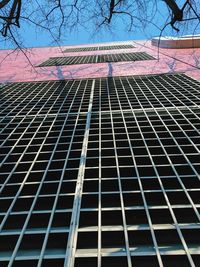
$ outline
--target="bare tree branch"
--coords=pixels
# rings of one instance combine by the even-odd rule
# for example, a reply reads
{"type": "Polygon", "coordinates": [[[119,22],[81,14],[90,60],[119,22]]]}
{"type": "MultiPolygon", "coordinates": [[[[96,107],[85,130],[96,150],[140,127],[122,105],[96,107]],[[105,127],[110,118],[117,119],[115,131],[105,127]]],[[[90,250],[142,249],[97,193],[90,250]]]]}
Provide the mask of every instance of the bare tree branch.
{"type": "Polygon", "coordinates": [[[0,10],[2,8],[10,2],[10,0],[4,0],[0,2],[0,10]]]}
{"type": "MultiPolygon", "coordinates": [[[[80,26],[86,28],[89,24],[94,25],[93,29],[109,29],[121,20],[122,20],[127,29],[132,31],[140,27],[142,29],[150,23],[155,24],[153,20],[157,12],[163,13],[159,8],[159,1],[155,0],[97,0],[93,1],[87,0],[70,0],[66,1],[62,0],[42,0],[44,1],[32,0],[23,1],[19,0],[0,0],[0,33],[3,38],[12,38],[11,32],[15,29],[15,31],[20,32],[21,25],[25,23],[30,23],[35,25],[36,29],[42,29],[47,31],[51,35],[53,40],[60,40],[65,33],[65,35],[80,26]]],[[[169,16],[165,13],[163,20],[164,29],[169,25],[178,32],[179,30],[176,25],[177,22],[185,23],[196,19],[199,23],[198,7],[199,1],[185,0],[183,6],[181,7],[177,4],[176,0],[163,0],[167,8],[168,6],[169,16]],[[167,23],[165,23],[165,19],[167,19],[167,23]]],[[[161,24],[159,28],[163,28],[161,24]]]]}
{"type": "Polygon", "coordinates": [[[171,9],[172,13],[172,18],[170,23],[173,29],[176,29],[174,30],[178,31],[180,30],[173,25],[178,21],[182,21],[183,19],[183,14],[185,7],[189,4],[190,0],[186,0],[186,1],[181,9],[178,6],[175,1],[176,0],[164,0],[164,1],[168,6],[171,9]]]}

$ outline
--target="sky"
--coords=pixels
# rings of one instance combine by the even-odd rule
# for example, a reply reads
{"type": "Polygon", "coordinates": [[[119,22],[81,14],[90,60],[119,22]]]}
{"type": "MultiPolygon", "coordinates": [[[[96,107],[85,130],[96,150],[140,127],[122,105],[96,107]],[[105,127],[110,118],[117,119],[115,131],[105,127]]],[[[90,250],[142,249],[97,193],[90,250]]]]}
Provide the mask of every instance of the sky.
{"type": "MultiPolygon", "coordinates": [[[[47,31],[39,29],[38,27],[34,27],[30,22],[30,24],[21,22],[21,28],[17,30],[17,39],[22,46],[23,47],[37,47],[46,46],[69,45],[76,45],[93,43],[108,42],[117,41],[136,40],[151,39],[152,37],[159,36],[162,28],[165,23],[166,19],[169,15],[168,9],[166,8],[166,4],[160,0],[158,3],[158,8],[159,10],[154,17],[153,23],[147,23],[146,27],[142,29],[134,29],[134,31],[128,31],[125,26],[125,21],[120,19],[116,15],[109,31],[104,30],[102,26],[100,32],[95,31],[94,26],[91,22],[84,25],[84,27],[79,26],[76,30],[70,31],[66,31],[64,27],[62,34],[62,39],[58,43],[54,41],[51,35],[47,31]]],[[[195,28],[195,33],[198,33],[198,29],[195,25],[191,27],[187,28],[180,25],[180,32],[178,33],[169,26],[168,25],[161,35],[177,36],[188,34],[193,34],[195,28]]],[[[1,39],[0,42],[1,49],[13,48],[17,45],[1,39]]],[[[184,0],[180,0],[176,2],[182,7],[184,0]]],[[[25,10],[25,15],[29,14],[32,10],[25,10]]],[[[46,3],[46,0],[39,1],[41,5],[46,3]]]]}

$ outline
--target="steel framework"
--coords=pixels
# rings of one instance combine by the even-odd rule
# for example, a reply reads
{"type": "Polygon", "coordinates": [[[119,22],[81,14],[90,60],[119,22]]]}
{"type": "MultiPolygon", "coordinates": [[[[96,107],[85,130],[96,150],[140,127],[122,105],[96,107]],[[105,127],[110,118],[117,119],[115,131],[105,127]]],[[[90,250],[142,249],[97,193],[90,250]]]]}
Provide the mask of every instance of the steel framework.
{"type": "Polygon", "coordinates": [[[199,266],[200,258],[200,220],[199,209],[200,183],[199,179],[200,169],[200,83],[182,74],[138,76],[43,82],[15,83],[6,85],[1,88],[0,133],[0,170],[1,174],[0,185],[0,267],[15,266],[43,267],[47,266],[66,267],[94,266],[103,267],[111,266],[136,267],[142,266],[155,267],[173,267],[177,266],[190,267],[199,266]]]}

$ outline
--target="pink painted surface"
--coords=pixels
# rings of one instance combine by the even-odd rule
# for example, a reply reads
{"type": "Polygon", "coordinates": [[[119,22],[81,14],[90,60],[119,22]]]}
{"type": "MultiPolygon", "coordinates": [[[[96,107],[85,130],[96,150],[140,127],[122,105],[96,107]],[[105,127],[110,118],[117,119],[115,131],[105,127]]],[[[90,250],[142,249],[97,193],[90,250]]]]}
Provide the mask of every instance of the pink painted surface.
{"type": "MultiPolygon", "coordinates": [[[[63,53],[64,50],[69,47],[51,47],[27,49],[26,53],[32,65],[27,61],[27,59],[21,51],[4,50],[0,50],[0,82],[30,81],[51,80],[65,79],[88,78],[115,76],[135,75],[183,72],[192,77],[200,81],[200,48],[190,49],[159,49],[151,45],[150,41],[138,41],[136,42],[130,41],[128,42],[109,43],[109,45],[124,44],[132,44],[136,47],[132,49],[117,50],[93,51],[74,53],[63,53]],[[125,53],[132,52],[146,52],[156,58],[155,60],[128,62],[104,63],[88,64],[84,64],[64,66],[38,67],[36,66],[50,58],[51,57],[57,57],[77,55],[89,55],[102,54],[121,53],[121,52],[125,53]]],[[[95,45],[87,45],[91,47],[95,45]]]]}

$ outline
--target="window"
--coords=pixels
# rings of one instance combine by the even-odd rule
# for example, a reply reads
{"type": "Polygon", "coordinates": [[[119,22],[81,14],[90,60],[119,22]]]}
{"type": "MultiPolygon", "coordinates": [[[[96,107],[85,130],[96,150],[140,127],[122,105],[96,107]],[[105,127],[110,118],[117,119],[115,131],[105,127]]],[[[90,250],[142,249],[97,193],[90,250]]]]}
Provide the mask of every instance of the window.
{"type": "Polygon", "coordinates": [[[44,62],[39,65],[39,67],[50,66],[68,65],[81,64],[99,63],[114,62],[131,61],[150,60],[154,59],[153,57],[149,55],[145,52],[136,52],[134,53],[125,53],[115,54],[97,55],[79,56],[57,57],[53,57],[44,62]]]}

